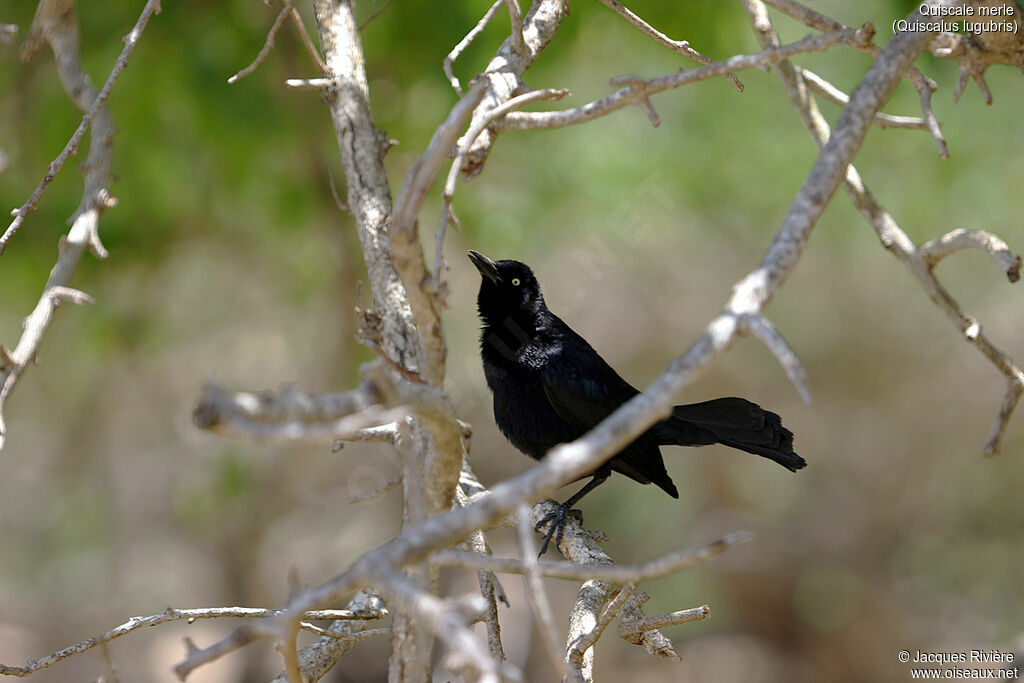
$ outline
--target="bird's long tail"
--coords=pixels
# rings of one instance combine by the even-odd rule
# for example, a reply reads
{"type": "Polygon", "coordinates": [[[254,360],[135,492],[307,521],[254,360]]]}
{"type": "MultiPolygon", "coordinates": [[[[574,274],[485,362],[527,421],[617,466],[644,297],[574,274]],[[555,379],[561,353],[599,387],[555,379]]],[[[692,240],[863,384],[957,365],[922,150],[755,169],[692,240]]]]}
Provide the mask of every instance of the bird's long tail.
{"type": "Polygon", "coordinates": [[[793,451],[793,434],[781,424],[781,417],[745,399],[729,397],[699,403],[675,406],[670,417],[652,427],[651,432],[660,445],[698,446],[718,443],[768,458],[794,472],[806,466],[806,461],[793,451]]]}

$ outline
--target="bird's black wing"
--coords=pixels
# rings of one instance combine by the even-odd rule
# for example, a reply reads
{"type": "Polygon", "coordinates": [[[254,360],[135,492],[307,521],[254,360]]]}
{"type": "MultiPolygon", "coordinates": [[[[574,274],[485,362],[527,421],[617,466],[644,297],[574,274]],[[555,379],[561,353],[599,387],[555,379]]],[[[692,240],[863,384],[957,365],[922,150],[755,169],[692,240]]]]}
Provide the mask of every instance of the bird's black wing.
{"type": "MultiPolygon", "coordinates": [[[[639,392],[616,373],[585,340],[566,326],[560,335],[559,343],[550,345],[551,353],[544,364],[541,376],[544,393],[553,410],[580,435],[594,427],[621,405],[639,392]]],[[[679,497],[668,475],[656,442],[650,435],[644,434],[611,459],[610,467],[641,483],[655,483],[671,495],[679,497]]]]}

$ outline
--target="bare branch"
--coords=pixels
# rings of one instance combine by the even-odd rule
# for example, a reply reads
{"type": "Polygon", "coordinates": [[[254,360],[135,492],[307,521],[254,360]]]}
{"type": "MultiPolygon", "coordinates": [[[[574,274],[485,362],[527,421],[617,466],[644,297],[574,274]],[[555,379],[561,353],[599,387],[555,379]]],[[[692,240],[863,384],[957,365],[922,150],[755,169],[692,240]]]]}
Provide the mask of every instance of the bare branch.
{"type": "Polygon", "coordinates": [[[476,37],[480,34],[494,16],[505,0],[496,0],[479,22],[470,31],[449,53],[443,61],[443,69],[445,74],[455,91],[461,96],[463,92],[458,78],[454,76],[453,69],[453,63],[476,37]]]}
{"type": "Polygon", "coordinates": [[[36,359],[39,347],[63,293],[74,291],[67,288],[85,250],[90,249],[99,259],[107,256],[98,234],[99,214],[116,203],[105,188],[111,177],[112,147],[116,126],[105,103],[118,77],[125,67],[150,17],[160,9],[159,0],[148,0],[132,30],[124,38],[124,46],[102,88],[97,92],[82,67],[78,47],[78,26],[72,3],[61,0],[46,0],[40,3],[23,50],[23,58],[33,58],[47,41],[54,51],[61,81],[68,95],[85,114],[81,123],[58,156],[48,167],[47,173],[28,201],[15,212],[15,219],[0,238],[0,255],[16,233],[29,212],[34,210],[42,194],[71,154],[75,153],[85,131],[92,126],[89,152],[84,166],[85,175],[82,201],[70,220],[72,225],[67,235],[60,240],[58,257],[36,306],[26,319],[22,335],[0,372],[0,451],[6,441],[6,427],[3,416],[6,402],[26,369],[36,359]]]}
{"type": "MultiPolygon", "coordinates": [[[[977,320],[963,312],[957,303],[934,276],[932,258],[940,258],[966,242],[986,250],[1012,281],[1016,263],[1005,244],[985,239],[983,235],[965,236],[956,231],[928,245],[928,249],[918,248],[909,237],[877,201],[864,184],[856,168],[851,164],[844,174],[843,187],[865,219],[873,228],[880,241],[913,275],[931,299],[978,350],[1007,377],[1007,391],[983,450],[985,456],[997,454],[1006,427],[1024,389],[1024,373],[1016,363],[993,345],[983,333],[977,320]]],[[[798,74],[787,61],[779,64],[779,74],[804,123],[816,144],[823,149],[830,145],[837,134],[831,131],[812,100],[808,99],[798,74]]],[[[760,0],[746,0],[748,11],[762,44],[769,45],[779,40],[760,0]]],[[[907,21],[915,21],[919,16],[915,14],[907,21]]],[[[908,34],[899,34],[894,41],[908,34]]],[[[842,116],[837,128],[844,122],[842,116]]]]}
{"type": "MultiPolygon", "coordinates": [[[[326,675],[342,656],[346,654],[356,642],[365,637],[363,633],[379,632],[383,629],[364,630],[368,623],[366,618],[351,620],[338,620],[329,625],[324,634],[312,644],[299,651],[298,655],[303,675],[309,683],[314,683],[326,675]]],[[[375,611],[386,614],[381,599],[373,592],[365,589],[357,592],[348,604],[348,608],[357,614],[361,613],[370,614],[375,611]]],[[[283,673],[275,679],[273,683],[286,683],[287,675],[283,673]]]]}
{"type": "MultiPolygon", "coordinates": [[[[281,610],[258,608],[230,607],[185,609],[177,609],[169,607],[165,611],[154,615],[135,617],[120,625],[104,633],[41,658],[32,660],[25,666],[17,667],[0,664],[0,674],[19,676],[27,676],[70,657],[111,641],[139,629],[184,620],[191,624],[194,620],[217,618],[266,618],[280,613],[281,610]]],[[[302,618],[317,620],[366,620],[383,618],[388,612],[378,608],[355,610],[318,610],[306,612],[302,618]]]]}
{"type": "Polygon", "coordinates": [[[347,504],[355,504],[364,502],[375,499],[387,492],[394,489],[402,483],[402,477],[397,477],[390,480],[381,486],[361,494],[350,496],[346,501],[347,504]]]}
{"type": "Polygon", "coordinates": [[[619,635],[625,639],[630,640],[634,637],[639,636],[646,631],[663,628],[708,618],[710,614],[710,609],[708,605],[640,619],[623,620],[618,629],[619,635]]]}
{"type": "MultiPolygon", "coordinates": [[[[594,646],[612,620],[617,615],[636,588],[636,584],[630,583],[619,588],[615,597],[606,603],[594,626],[587,632],[578,636],[567,648],[566,660],[574,670],[573,678],[579,680],[588,679],[583,671],[585,653],[594,646]]],[[[593,680],[592,672],[588,680],[593,680]]]]}
{"type": "MultiPolygon", "coordinates": [[[[123,39],[124,46],[103,86],[97,93],[82,70],[77,54],[77,26],[73,10],[64,11],[64,0],[48,0],[40,3],[22,54],[23,59],[30,60],[36,58],[41,41],[60,42],[53,48],[60,51],[67,61],[58,60],[58,67],[68,67],[68,73],[62,73],[62,83],[86,83],[87,88],[69,88],[69,94],[79,107],[86,112],[81,122],[61,152],[48,166],[47,173],[27,201],[13,213],[14,219],[0,238],[0,256],[29,214],[34,211],[44,191],[63,167],[69,157],[77,152],[79,143],[100,112],[106,110],[105,105],[115,82],[123,70],[151,16],[160,11],[160,0],[148,0],[133,28],[123,39]],[[65,53],[66,48],[74,51],[65,53]]],[[[74,215],[76,217],[99,199],[96,194],[89,194],[74,215]]],[[[107,134],[105,128],[93,137],[104,138],[107,134]]],[[[94,189],[87,178],[86,190],[94,189]]],[[[98,145],[92,143],[90,156],[98,145]]],[[[103,185],[107,181],[104,174],[103,185]]]]}
{"type": "MultiPolygon", "coordinates": [[[[596,579],[618,584],[639,583],[663,577],[708,561],[732,546],[750,540],[753,536],[747,532],[736,532],[710,543],[678,550],[647,562],[625,565],[603,565],[538,561],[536,569],[539,574],[546,577],[577,581],[596,579]]],[[[514,558],[483,556],[458,550],[444,549],[432,553],[429,558],[431,563],[440,566],[454,566],[473,569],[484,569],[501,573],[523,574],[527,570],[522,560],[514,558]]],[[[535,518],[540,518],[550,510],[550,503],[540,503],[532,513],[535,518]]],[[[566,535],[572,535],[574,522],[570,521],[566,528],[566,535]]]]}
{"type": "Polygon", "coordinates": [[[740,55],[696,69],[682,71],[646,80],[632,80],[628,87],[621,88],[610,95],[573,109],[544,112],[524,112],[506,115],[496,126],[502,129],[536,129],[562,127],[589,121],[645,99],[651,95],[740,69],[761,66],[779,61],[793,55],[813,51],[823,51],[841,43],[859,45],[870,39],[873,31],[869,25],[860,29],[846,29],[821,36],[810,37],[786,46],[770,47],[759,53],[748,55],[740,55]]]}
{"type": "Polygon", "coordinates": [[[359,25],[357,30],[361,32],[365,28],[379,16],[394,0],[384,0],[380,7],[373,12],[364,22],[359,25]]]}
{"type": "Polygon", "coordinates": [[[224,436],[265,441],[308,442],[325,442],[357,433],[364,429],[388,424],[408,414],[408,410],[382,407],[380,403],[383,399],[376,384],[366,381],[359,389],[342,394],[329,394],[309,397],[296,387],[289,387],[278,393],[265,392],[260,394],[244,392],[229,394],[212,382],[208,382],[193,413],[193,421],[199,428],[224,436]]]}
{"type": "Polygon", "coordinates": [[[785,340],[768,319],[761,315],[746,314],[740,317],[738,332],[751,334],[760,340],[773,353],[804,402],[809,405],[812,401],[811,396],[806,384],[806,373],[798,358],[785,340]]]}
{"type": "Polygon", "coordinates": [[[435,259],[433,277],[434,283],[440,283],[445,265],[443,247],[448,225],[456,220],[452,207],[452,203],[459,171],[462,166],[464,158],[475,141],[484,130],[493,123],[514,110],[532,102],[544,100],[558,100],[569,93],[565,89],[545,89],[532,91],[512,98],[476,120],[467,132],[459,141],[455,157],[449,169],[442,196],[442,205],[437,233],[435,239],[435,259]]]}
{"type": "MultiPolygon", "coordinates": [[[[638,592],[633,594],[621,610],[622,618],[619,628],[620,636],[631,643],[641,645],[646,651],[652,655],[677,661],[681,659],[670,640],[654,627],[638,632],[631,632],[631,625],[645,623],[647,619],[643,612],[642,608],[649,598],[648,593],[638,592]]],[[[677,614],[682,614],[689,611],[685,611],[677,614]]],[[[703,615],[707,616],[708,612],[703,615]]]]}
{"type": "Polygon", "coordinates": [[[285,80],[286,88],[298,90],[320,90],[329,87],[332,83],[330,79],[326,78],[314,78],[304,79],[293,78],[285,80]]]}
{"type": "Polygon", "coordinates": [[[558,643],[558,636],[551,604],[543,585],[538,569],[537,551],[533,541],[533,526],[529,508],[524,504],[518,508],[517,540],[524,567],[524,589],[543,642],[545,651],[555,670],[560,672],[563,668],[561,652],[558,643]]]}
{"type": "Polygon", "coordinates": [[[254,72],[274,47],[274,39],[286,19],[291,15],[293,8],[293,0],[284,0],[283,7],[273,23],[267,34],[265,42],[255,58],[249,65],[230,77],[227,82],[232,84],[254,72]]]}
{"type": "MultiPolygon", "coordinates": [[[[513,50],[510,39],[503,43],[480,77],[487,87],[483,100],[474,113],[472,125],[488,115],[489,111],[527,89],[522,79],[524,73],[552,39],[563,17],[568,14],[568,0],[534,0],[529,9],[523,23],[524,50],[519,54],[513,50]]],[[[485,128],[468,150],[463,162],[462,171],[469,178],[479,174],[495,140],[497,128],[485,128]]]]}
{"type": "MultiPolygon", "coordinates": [[[[848,95],[814,72],[800,67],[794,67],[803,78],[808,88],[821,95],[830,101],[842,107],[847,105],[849,101],[848,95]]],[[[877,112],[874,118],[875,124],[882,128],[895,128],[928,130],[928,124],[923,118],[892,115],[881,112],[877,112]]]]}
{"type": "Polygon", "coordinates": [[[511,48],[514,54],[521,56],[525,54],[526,48],[523,36],[523,20],[520,6],[518,0],[506,0],[506,4],[510,17],[511,28],[510,33],[511,48]]]}
{"type": "MultiPolygon", "coordinates": [[[[948,159],[948,147],[942,135],[940,125],[931,107],[931,96],[938,86],[914,66],[908,66],[905,77],[911,80],[918,92],[924,119],[943,159],[948,159]]],[[[823,32],[828,32],[845,29],[845,25],[792,0],[765,0],[765,3],[787,14],[808,26],[823,32]]],[[[876,58],[882,53],[878,47],[871,42],[856,47],[865,53],[876,58]]]]}
{"type": "MultiPolygon", "coordinates": [[[[670,38],[653,27],[629,9],[616,0],[599,0],[602,4],[616,12],[634,26],[660,44],[701,64],[709,64],[713,61],[690,46],[688,41],[677,41],[670,38]]],[[[724,75],[740,93],[745,87],[734,74],[727,71],[724,75]]]]}
{"type": "Polygon", "coordinates": [[[954,252],[962,249],[973,248],[985,251],[1003,272],[1012,284],[1020,279],[1021,256],[1012,254],[1005,241],[993,234],[979,230],[956,229],[947,234],[923,244],[918,248],[922,257],[929,268],[933,268],[943,258],[954,252]]]}
{"type": "Polygon", "coordinates": [[[290,14],[290,18],[298,33],[301,41],[306,49],[310,57],[321,73],[327,73],[327,68],[316,47],[313,43],[307,30],[297,9],[293,8],[290,14]]]}

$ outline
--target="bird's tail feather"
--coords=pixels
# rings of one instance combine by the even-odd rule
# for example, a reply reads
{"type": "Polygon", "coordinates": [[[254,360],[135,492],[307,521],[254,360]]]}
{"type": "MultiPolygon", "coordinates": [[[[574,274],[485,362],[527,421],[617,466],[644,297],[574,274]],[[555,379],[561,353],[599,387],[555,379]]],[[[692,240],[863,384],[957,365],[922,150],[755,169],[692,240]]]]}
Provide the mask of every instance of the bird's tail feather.
{"type": "Polygon", "coordinates": [[[793,451],[793,434],[781,424],[781,417],[745,399],[730,397],[692,404],[675,406],[671,417],[653,426],[651,431],[660,445],[698,446],[718,443],[768,458],[794,472],[806,466],[806,461],[793,451]]]}

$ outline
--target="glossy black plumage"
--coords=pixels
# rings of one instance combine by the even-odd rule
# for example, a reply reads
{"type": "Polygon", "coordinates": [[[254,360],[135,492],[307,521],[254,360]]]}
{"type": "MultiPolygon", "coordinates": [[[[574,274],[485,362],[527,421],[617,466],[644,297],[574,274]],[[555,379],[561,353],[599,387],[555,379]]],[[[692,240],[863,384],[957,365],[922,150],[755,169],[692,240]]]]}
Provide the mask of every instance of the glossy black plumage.
{"type": "MultiPolygon", "coordinates": [[[[499,429],[517,449],[538,460],[553,446],[578,438],[639,392],[619,376],[582,337],[547,309],[539,285],[528,265],[509,259],[495,262],[472,250],[468,255],[482,276],[477,306],[482,321],[481,352],[485,376],[494,397],[494,416],[499,429]]],[[[671,417],[656,424],[593,473],[594,479],[562,506],[543,546],[557,529],[559,540],[567,511],[576,502],[615,471],[643,484],[653,483],[677,499],[679,494],[666,470],[660,451],[660,445],[698,446],[719,443],[771,459],[794,472],[807,464],[793,449],[793,434],[781,424],[779,416],[741,398],[732,397],[674,407],[671,417]]]]}

